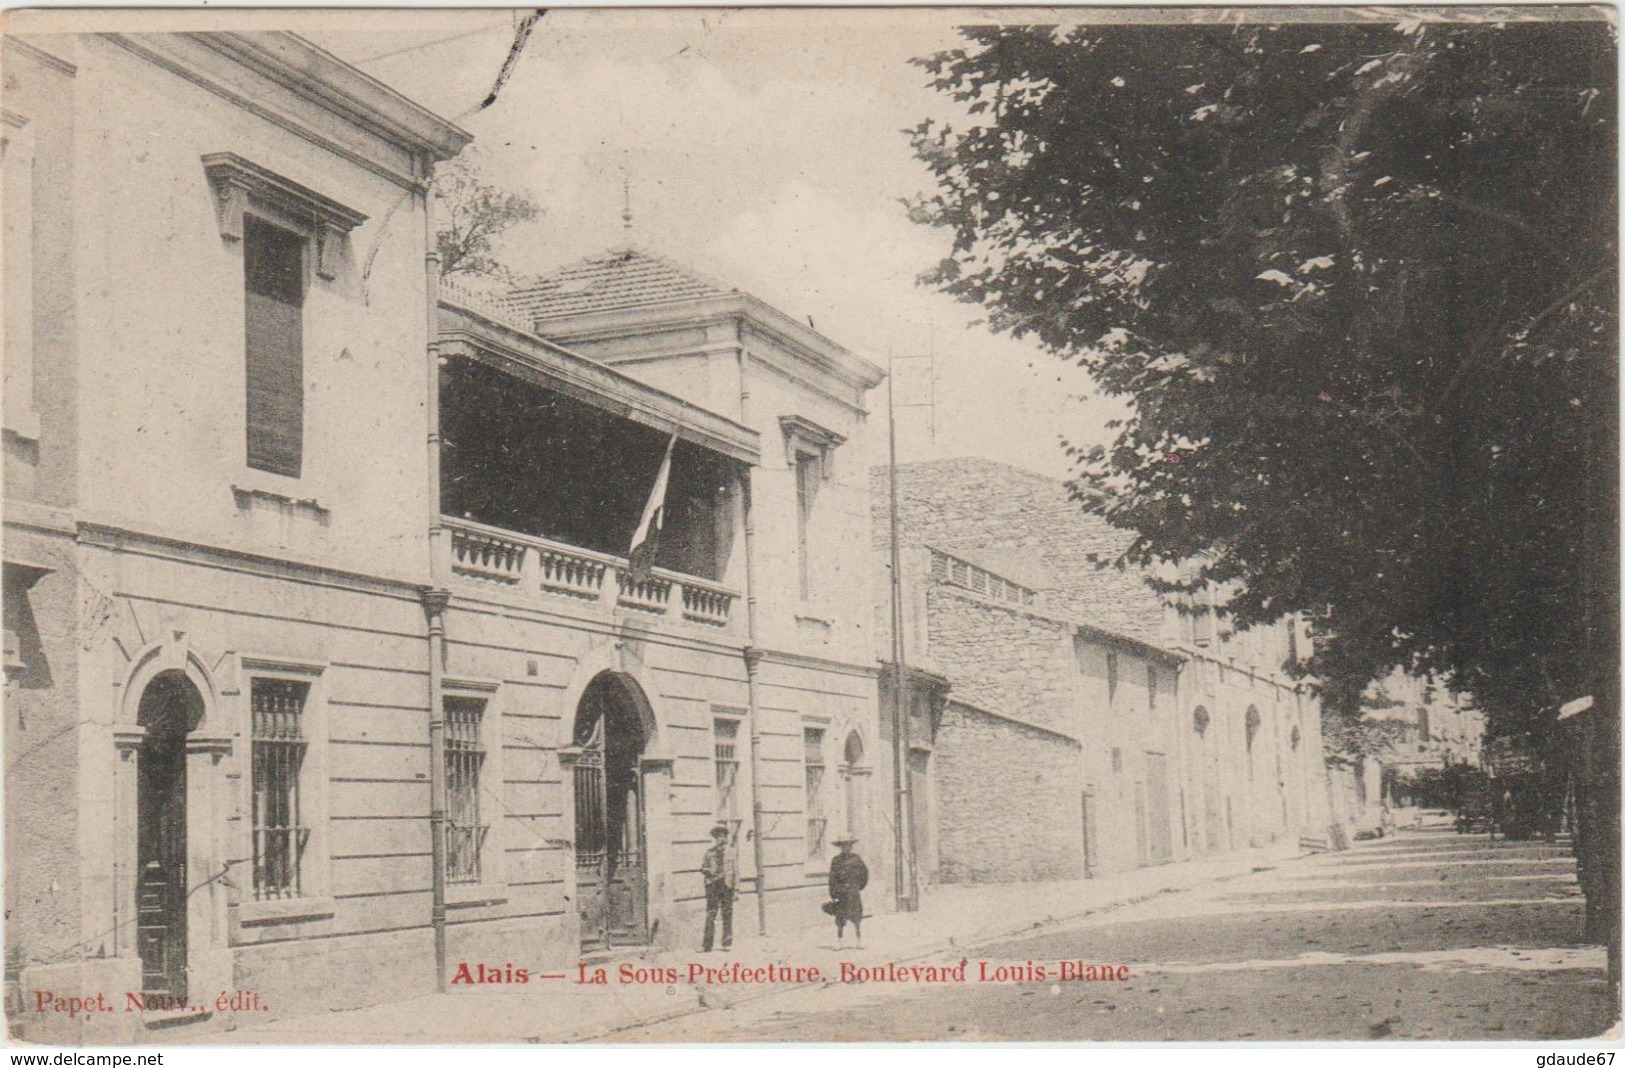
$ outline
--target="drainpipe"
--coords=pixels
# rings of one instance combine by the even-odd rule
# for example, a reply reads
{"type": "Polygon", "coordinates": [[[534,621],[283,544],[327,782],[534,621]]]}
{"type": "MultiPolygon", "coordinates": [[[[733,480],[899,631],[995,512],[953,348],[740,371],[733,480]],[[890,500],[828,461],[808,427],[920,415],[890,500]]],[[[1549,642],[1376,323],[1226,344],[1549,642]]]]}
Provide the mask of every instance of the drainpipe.
{"type": "Polygon", "coordinates": [[[427,624],[429,673],[430,815],[432,878],[431,914],[436,990],[445,993],[447,981],[446,923],[446,827],[445,732],[443,690],[445,655],[444,615],[450,599],[445,572],[444,532],[440,519],[440,451],[438,307],[440,264],[437,243],[432,163],[426,160],[423,186],[424,218],[427,384],[427,479],[429,502],[428,539],[430,587],[421,593],[427,624]]]}
{"type": "Polygon", "coordinates": [[[445,728],[443,701],[444,613],[450,598],[449,592],[443,589],[423,591],[423,603],[428,622],[429,650],[429,691],[430,699],[429,732],[431,771],[430,819],[432,874],[431,922],[433,933],[437,991],[445,993],[447,978],[446,925],[446,881],[445,877],[446,831],[445,728]]]}
{"type": "MultiPolygon", "coordinates": [[[[763,812],[761,796],[761,712],[759,670],[761,652],[758,646],[759,634],[755,557],[755,528],[753,514],[753,484],[749,467],[742,472],[742,504],[745,540],[745,597],[748,643],[743,652],[747,674],[747,698],[750,729],[750,754],[753,855],[756,872],[756,906],[759,936],[767,934],[765,848],[763,837],[763,812]]],[[[749,427],[750,397],[743,344],[741,338],[738,360],[741,423],[749,427]]]]}

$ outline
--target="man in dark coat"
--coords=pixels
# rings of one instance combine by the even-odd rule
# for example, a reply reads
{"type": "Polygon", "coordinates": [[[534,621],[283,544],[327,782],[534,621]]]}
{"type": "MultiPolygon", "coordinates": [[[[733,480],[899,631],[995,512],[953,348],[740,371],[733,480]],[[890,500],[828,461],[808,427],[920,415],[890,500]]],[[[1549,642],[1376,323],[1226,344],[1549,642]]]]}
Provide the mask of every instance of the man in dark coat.
{"type": "Polygon", "coordinates": [[[732,939],[732,914],[738,879],[737,860],[729,846],[730,831],[727,825],[718,823],[712,830],[713,845],[704,856],[701,869],[706,895],[706,914],[702,952],[712,952],[717,920],[720,914],[722,929],[721,947],[724,953],[730,951],[732,939]]]}
{"type": "Polygon", "coordinates": [[[861,891],[867,886],[868,872],[865,863],[852,849],[857,839],[847,836],[832,843],[839,849],[838,855],[831,860],[829,871],[829,892],[834,905],[833,915],[836,925],[838,943],[844,936],[844,927],[849,922],[853,924],[857,948],[863,948],[861,929],[863,910],[861,891]]]}

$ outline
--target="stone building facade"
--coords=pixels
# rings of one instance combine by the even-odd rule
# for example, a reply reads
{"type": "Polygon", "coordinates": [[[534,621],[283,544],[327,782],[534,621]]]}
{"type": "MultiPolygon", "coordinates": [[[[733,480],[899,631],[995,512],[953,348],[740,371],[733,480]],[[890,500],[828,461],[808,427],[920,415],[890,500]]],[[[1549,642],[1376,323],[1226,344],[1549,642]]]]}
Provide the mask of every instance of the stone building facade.
{"type": "Polygon", "coordinates": [[[116,1040],[188,999],[248,987],[286,1010],[390,998],[433,987],[426,872],[427,736],[422,728],[428,663],[422,595],[428,580],[430,494],[422,473],[429,392],[425,181],[469,136],[291,34],[9,34],[5,41],[6,412],[5,433],[7,992],[105,993],[119,1011],[89,1016],[9,1014],[29,1038],[116,1040]],[[151,1012],[124,1013],[130,995],[151,1012]]]}
{"type": "Polygon", "coordinates": [[[5,568],[7,989],[13,1025],[33,1041],[130,1041],[161,1025],[218,1026],[217,992],[252,990],[268,1012],[292,1014],[409,998],[447,984],[462,960],[555,968],[622,946],[698,944],[701,854],[716,819],[736,827],[746,881],[736,923],[750,932],[757,900],[772,929],[813,921],[834,832],[885,824],[867,559],[846,549],[869,541],[866,473],[842,451],[865,432],[865,395],[882,377],[870,363],[742,294],[642,307],[611,283],[589,316],[553,320],[438,286],[430,176],[469,136],[293,34],[148,32],[5,38],[5,568]],[[141,1012],[28,1014],[23,995],[40,991],[134,999],[141,1012]],[[629,555],[642,513],[659,481],[667,486],[659,535],[629,555]]]}
{"type": "MultiPolygon", "coordinates": [[[[705,904],[700,864],[718,819],[734,827],[742,883],[735,923],[744,932],[820,923],[833,839],[845,831],[866,838],[882,828],[891,778],[880,757],[868,584],[850,579],[869,562],[846,547],[868,541],[867,483],[862,465],[848,462],[867,430],[866,393],[883,379],[879,368],[772,307],[647,250],[625,247],[539,277],[513,294],[445,293],[440,353],[452,377],[474,366],[523,380],[531,391],[510,417],[492,414],[478,389],[442,389],[447,524],[452,555],[448,670],[482,676],[539,654],[563,687],[534,703],[530,738],[567,764],[558,789],[539,792],[524,803],[525,822],[539,839],[581,838],[591,804],[582,794],[597,774],[579,763],[584,689],[607,671],[641,696],[637,799],[647,845],[645,886],[610,884],[608,906],[647,910],[620,933],[612,915],[604,945],[656,938],[663,945],[698,945],[705,904]],[[610,421],[598,454],[567,457],[576,484],[481,523],[479,511],[502,503],[491,480],[515,475],[465,458],[477,437],[513,443],[536,418],[568,420],[566,398],[610,421]],[[626,544],[671,432],[676,432],[663,537],[648,590],[636,583],[612,546],[626,544]],[[465,516],[453,486],[459,479],[479,485],[473,517],[465,516]],[[572,511],[595,517],[569,533],[547,525],[572,511]],[[523,564],[470,564],[481,553],[523,564]]],[[[548,873],[546,909],[561,944],[599,944],[568,915],[571,900],[587,908],[581,880],[594,877],[579,863],[573,871],[548,873]]],[[[558,481],[565,432],[520,475],[558,481]]],[[[885,902],[889,877],[877,853],[875,901],[885,902]]]]}
{"type": "MultiPolygon", "coordinates": [[[[1125,547],[1125,535],[1082,513],[1061,483],[996,462],[966,459],[901,465],[897,474],[907,660],[944,680],[937,702],[944,707],[927,742],[911,734],[914,776],[906,789],[935,799],[913,822],[925,881],[983,881],[1080,877],[1325,834],[1329,810],[1317,703],[1283,668],[1287,658],[1308,653],[1302,628],[1285,625],[1234,635],[1210,605],[1175,606],[1150,591],[1141,573],[1096,566],[1125,547]],[[970,780],[1010,785],[968,796],[970,780]],[[1002,834],[1022,845],[989,850],[1002,834]]],[[[873,475],[879,591],[890,584],[887,547],[888,473],[878,468],[873,475]]]]}

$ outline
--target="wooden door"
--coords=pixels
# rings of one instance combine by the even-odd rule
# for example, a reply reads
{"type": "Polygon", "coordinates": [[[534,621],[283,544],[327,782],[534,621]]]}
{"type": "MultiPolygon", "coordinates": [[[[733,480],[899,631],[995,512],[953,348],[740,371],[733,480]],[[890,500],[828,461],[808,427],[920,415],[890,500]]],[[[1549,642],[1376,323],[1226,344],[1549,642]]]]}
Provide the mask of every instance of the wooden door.
{"type": "Polygon", "coordinates": [[[187,845],[185,733],[169,723],[149,733],[138,756],[137,943],[142,965],[142,991],[184,1002],[186,995],[187,941],[186,849],[187,845]]]}

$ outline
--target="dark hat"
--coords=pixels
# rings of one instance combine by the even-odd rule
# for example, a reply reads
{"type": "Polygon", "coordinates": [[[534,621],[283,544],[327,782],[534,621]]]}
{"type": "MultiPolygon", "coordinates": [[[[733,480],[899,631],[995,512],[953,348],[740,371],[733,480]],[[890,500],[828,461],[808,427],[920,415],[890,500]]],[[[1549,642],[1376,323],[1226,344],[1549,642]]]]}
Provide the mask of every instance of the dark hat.
{"type": "Polygon", "coordinates": [[[719,823],[713,827],[710,833],[712,837],[727,837],[731,835],[731,829],[725,824],[719,823]]]}
{"type": "Polygon", "coordinates": [[[836,846],[855,844],[859,840],[854,836],[844,836],[832,840],[832,844],[836,846]]]}

